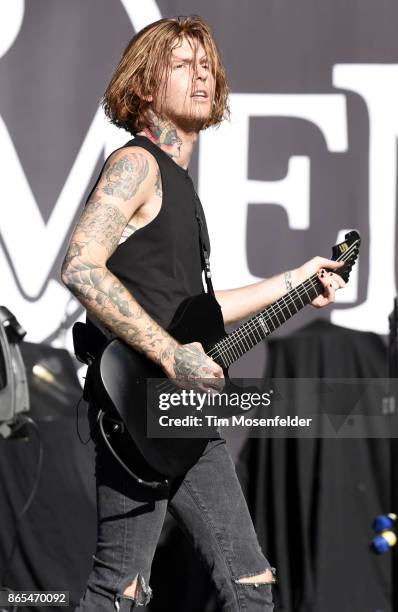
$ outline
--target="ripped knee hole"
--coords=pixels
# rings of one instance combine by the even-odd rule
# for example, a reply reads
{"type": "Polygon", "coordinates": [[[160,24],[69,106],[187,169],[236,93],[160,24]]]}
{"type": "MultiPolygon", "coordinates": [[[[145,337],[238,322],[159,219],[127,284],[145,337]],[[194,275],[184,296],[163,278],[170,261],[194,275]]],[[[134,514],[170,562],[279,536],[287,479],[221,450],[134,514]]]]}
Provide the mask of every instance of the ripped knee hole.
{"type": "Polygon", "coordinates": [[[248,576],[244,576],[240,578],[233,580],[237,583],[246,584],[252,584],[256,585],[263,584],[272,584],[276,582],[275,573],[275,568],[270,568],[259,574],[248,576]]]}
{"type": "Polygon", "coordinates": [[[131,600],[139,606],[146,606],[149,602],[152,596],[152,590],[146,582],[144,578],[141,574],[137,574],[133,581],[125,587],[123,593],[116,596],[115,603],[116,610],[120,610],[120,599],[124,598],[131,600]]]}

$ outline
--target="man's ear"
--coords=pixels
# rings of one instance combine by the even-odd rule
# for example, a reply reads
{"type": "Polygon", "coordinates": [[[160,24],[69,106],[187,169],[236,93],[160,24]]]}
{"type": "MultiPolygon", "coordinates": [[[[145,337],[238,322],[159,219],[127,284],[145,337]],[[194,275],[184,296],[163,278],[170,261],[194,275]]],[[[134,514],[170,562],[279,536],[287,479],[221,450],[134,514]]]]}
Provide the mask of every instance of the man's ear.
{"type": "Polygon", "coordinates": [[[153,102],[153,96],[150,94],[145,95],[141,92],[138,93],[138,94],[140,98],[148,102],[153,102]]]}

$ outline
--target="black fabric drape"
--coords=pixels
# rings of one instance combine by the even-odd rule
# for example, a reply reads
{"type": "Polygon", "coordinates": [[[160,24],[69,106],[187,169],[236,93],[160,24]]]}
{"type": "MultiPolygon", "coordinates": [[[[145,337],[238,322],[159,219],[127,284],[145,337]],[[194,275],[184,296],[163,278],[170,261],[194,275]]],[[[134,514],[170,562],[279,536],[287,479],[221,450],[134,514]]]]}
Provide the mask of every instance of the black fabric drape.
{"type": "MultiPolygon", "coordinates": [[[[249,439],[243,447],[238,466],[260,542],[267,556],[277,569],[280,582],[276,591],[278,612],[362,612],[378,610],[388,612],[390,556],[376,557],[369,552],[368,544],[372,536],[371,521],[378,513],[395,510],[389,507],[389,440],[249,439]]],[[[82,592],[90,570],[95,542],[95,497],[92,444],[82,445],[76,436],[74,407],[81,394],[73,362],[65,351],[24,343],[23,352],[28,371],[39,361],[55,373],[61,388],[52,388],[29,375],[33,415],[40,429],[44,446],[43,474],[35,501],[22,521],[17,549],[5,584],[15,589],[70,590],[72,607],[82,592]]],[[[381,339],[373,334],[343,329],[324,322],[317,322],[288,337],[270,341],[269,376],[377,377],[386,375],[386,350],[381,339]]],[[[207,575],[178,530],[166,529],[155,558],[151,582],[155,592],[154,609],[161,609],[164,601],[172,601],[175,609],[187,612],[192,593],[186,588],[189,577],[194,578],[195,592],[194,600],[195,610],[216,611],[207,575]]],[[[0,440],[0,475],[2,486],[0,501],[1,530],[0,543],[0,571],[10,547],[15,516],[24,505],[34,479],[38,445],[33,433],[29,442],[0,440]]],[[[82,430],[86,426],[82,408],[82,430]]],[[[19,608],[33,611],[41,608],[19,608]]]]}
{"type": "MultiPolygon", "coordinates": [[[[238,463],[238,469],[262,548],[277,570],[280,582],[276,588],[277,609],[286,612],[360,612],[389,609],[390,556],[377,557],[367,549],[372,536],[371,525],[373,519],[378,513],[394,511],[389,507],[389,439],[253,439],[249,438],[243,446],[238,463]]],[[[322,320],[317,320],[292,335],[269,341],[268,377],[336,377],[342,378],[387,377],[387,361],[386,348],[381,338],[374,334],[342,328],[322,320]]]]}
{"type": "MultiPolygon", "coordinates": [[[[31,506],[21,521],[16,550],[3,584],[15,590],[66,590],[70,592],[70,610],[74,608],[82,592],[91,567],[95,541],[96,522],[93,448],[91,444],[83,445],[76,436],[75,406],[81,395],[81,390],[76,374],[75,366],[67,351],[54,349],[48,346],[23,343],[21,349],[28,374],[31,405],[31,416],[37,423],[43,443],[43,469],[37,493],[31,506]],[[38,362],[55,376],[55,385],[40,380],[32,374],[32,367],[38,362]]],[[[29,428],[30,441],[0,439],[0,477],[1,481],[0,512],[1,521],[0,552],[0,572],[3,573],[5,561],[9,553],[16,517],[23,507],[32,488],[35,476],[39,444],[35,432],[29,428]]],[[[21,611],[59,610],[59,607],[19,607],[21,611]]],[[[88,437],[83,403],[81,421],[82,435],[88,437]]]]}

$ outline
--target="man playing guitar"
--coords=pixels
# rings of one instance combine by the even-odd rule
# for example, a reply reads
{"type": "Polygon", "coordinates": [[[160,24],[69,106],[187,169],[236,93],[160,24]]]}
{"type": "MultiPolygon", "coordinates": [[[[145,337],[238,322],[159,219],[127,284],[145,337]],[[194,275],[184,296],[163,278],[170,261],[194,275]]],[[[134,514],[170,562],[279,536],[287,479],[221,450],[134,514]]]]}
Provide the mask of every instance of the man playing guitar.
{"type": "MultiPolygon", "coordinates": [[[[201,255],[198,236],[196,195],[187,170],[200,131],[219,123],[228,116],[228,89],[224,69],[209,26],[199,16],[160,19],[134,36],[125,51],[104,96],[105,112],[113,123],[134,135],[134,139],[112,153],[106,162],[74,230],[62,268],[62,281],[87,310],[87,319],[96,330],[107,338],[118,338],[159,366],[169,379],[199,380],[198,389],[217,391],[223,387],[224,370],[205,353],[200,343],[180,344],[166,329],[183,298],[203,292],[201,255]]],[[[260,548],[234,468],[223,438],[209,439],[199,459],[182,477],[171,479],[167,488],[160,490],[148,488],[128,476],[111,454],[96,430],[97,402],[90,401],[89,412],[92,435],[96,445],[96,469],[98,520],[98,537],[92,572],[77,610],[95,612],[130,609],[149,602],[151,595],[149,580],[152,561],[167,509],[171,512],[207,566],[218,593],[220,610],[227,612],[273,610],[271,586],[275,574],[260,548]]],[[[322,307],[332,302],[337,289],[346,284],[335,272],[343,263],[315,257],[298,268],[248,286],[215,292],[225,325],[237,322],[260,311],[313,274],[318,274],[325,291],[311,302],[314,307],[322,307]]],[[[131,456],[138,466],[142,460],[131,446],[131,456]]],[[[202,207],[199,212],[205,227],[202,207]]]]}

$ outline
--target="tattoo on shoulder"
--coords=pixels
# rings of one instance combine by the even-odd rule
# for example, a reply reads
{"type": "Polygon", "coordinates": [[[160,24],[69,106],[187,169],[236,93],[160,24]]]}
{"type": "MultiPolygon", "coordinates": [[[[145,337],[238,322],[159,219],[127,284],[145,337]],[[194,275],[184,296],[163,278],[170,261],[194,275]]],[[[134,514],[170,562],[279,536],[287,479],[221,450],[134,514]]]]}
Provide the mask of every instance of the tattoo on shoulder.
{"type": "Polygon", "coordinates": [[[104,171],[104,176],[106,183],[102,190],[108,195],[119,197],[126,200],[134,196],[137,192],[140,185],[145,179],[149,171],[149,165],[148,161],[144,155],[139,153],[129,154],[122,156],[115,161],[111,161],[106,167],[104,171]]]}
{"type": "Polygon", "coordinates": [[[157,196],[162,197],[162,181],[160,171],[158,167],[155,184],[155,192],[157,196]]]}

